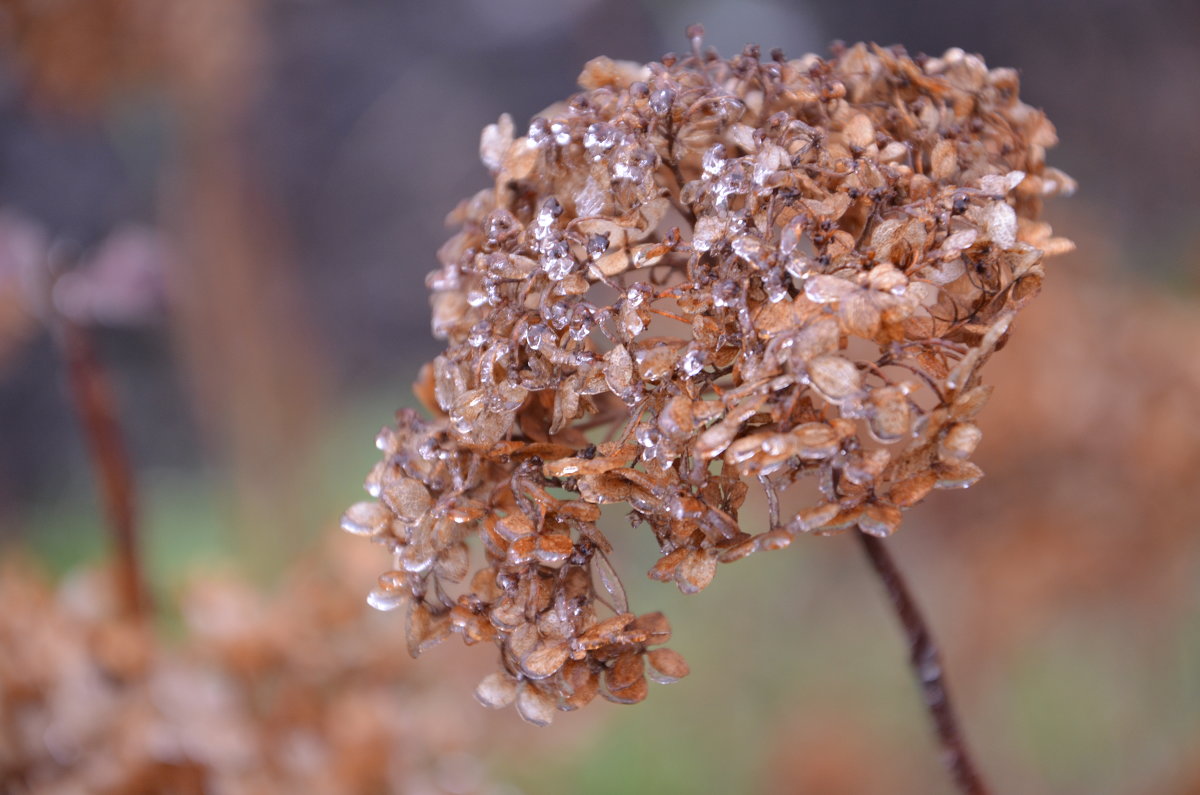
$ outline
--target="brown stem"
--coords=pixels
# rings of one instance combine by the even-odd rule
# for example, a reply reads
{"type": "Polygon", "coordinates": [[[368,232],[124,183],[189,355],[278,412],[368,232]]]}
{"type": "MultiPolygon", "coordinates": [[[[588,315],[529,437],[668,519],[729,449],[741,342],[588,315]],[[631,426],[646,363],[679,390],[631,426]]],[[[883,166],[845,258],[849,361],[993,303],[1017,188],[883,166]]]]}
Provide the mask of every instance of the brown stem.
{"type": "Polygon", "coordinates": [[[106,513],[116,559],[116,584],[120,607],[124,615],[136,619],[143,618],[148,602],[138,558],[133,474],[123,441],[111,386],[88,331],[69,319],[61,318],[59,326],[61,347],[66,363],[74,409],[80,421],[106,513]]]}
{"type": "Polygon", "coordinates": [[[988,791],[982,780],[970,755],[951,702],[938,649],[927,624],[910,593],[902,575],[882,540],[864,533],[857,533],[866,554],[885,588],[909,642],[910,662],[920,684],[923,701],[933,720],[945,763],[952,775],[959,790],[966,795],[987,795],[988,791]]]}

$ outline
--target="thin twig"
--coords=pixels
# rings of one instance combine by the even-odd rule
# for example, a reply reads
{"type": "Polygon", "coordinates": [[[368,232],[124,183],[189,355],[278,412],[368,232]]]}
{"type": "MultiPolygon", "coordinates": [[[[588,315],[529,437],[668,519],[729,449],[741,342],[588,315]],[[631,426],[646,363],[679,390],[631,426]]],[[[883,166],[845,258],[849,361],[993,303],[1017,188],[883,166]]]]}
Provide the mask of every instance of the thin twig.
{"type": "Polygon", "coordinates": [[[58,335],[67,368],[74,409],[80,421],[107,516],[116,559],[116,583],[120,606],[125,615],[135,619],[143,618],[149,605],[140,567],[137,540],[133,474],[121,433],[111,386],[88,331],[70,319],[60,318],[58,335]]]}
{"type": "Polygon", "coordinates": [[[959,790],[966,795],[984,795],[988,792],[967,749],[966,741],[951,703],[937,646],[928,626],[909,591],[902,575],[882,540],[864,533],[856,533],[876,573],[883,583],[908,640],[910,649],[910,662],[920,684],[923,701],[933,720],[945,763],[952,775],[959,790]]]}

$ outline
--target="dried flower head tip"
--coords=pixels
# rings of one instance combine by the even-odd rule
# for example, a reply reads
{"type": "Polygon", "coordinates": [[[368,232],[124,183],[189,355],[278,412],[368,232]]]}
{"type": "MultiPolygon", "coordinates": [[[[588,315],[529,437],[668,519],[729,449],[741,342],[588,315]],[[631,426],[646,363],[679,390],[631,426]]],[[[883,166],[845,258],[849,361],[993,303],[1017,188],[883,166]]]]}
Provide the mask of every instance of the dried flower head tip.
{"type": "Polygon", "coordinates": [[[1018,100],[1016,74],[958,50],[916,61],[899,50],[861,44],[839,50],[835,57],[761,60],[754,46],[728,61],[702,51],[697,28],[691,54],[641,66],[595,58],[580,75],[581,92],[534,119],[520,136],[508,115],[483,131],[480,153],[495,182],[453,211],[459,230],[439,251],[440,268],[430,274],[434,334],[448,346],[424,371],[415,389],[435,418],[404,412],[377,440],[384,455],[366,482],[374,501],[352,507],[343,526],[388,546],[394,562],[370,598],[378,608],[406,607],[413,653],[453,633],[499,646],[503,670],[483,681],[476,695],[490,707],[512,703],[535,724],[602,694],[621,703],[642,700],[647,676],[669,682],[688,671],[678,654],[654,647],[670,634],[660,615],[634,617],[608,558],[610,543],[597,526],[602,506],[615,503],[652,531],[663,554],[649,574],[690,594],[708,586],[719,564],[788,545],[797,534],[854,529],[881,537],[896,532],[904,512],[934,489],[969,486],[982,474],[970,459],[981,438],[974,421],[988,394],[980,371],[1042,281],[1044,257],[1072,247],[1037,219],[1043,198],[1072,190],[1072,180],[1043,162],[1056,133],[1043,114],[1018,100]],[[740,527],[738,514],[751,486],[765,493],[770,526],[755,534],[740,527]],[[483,564],[472,576],[468,540],[476,538],[483,564]]]}

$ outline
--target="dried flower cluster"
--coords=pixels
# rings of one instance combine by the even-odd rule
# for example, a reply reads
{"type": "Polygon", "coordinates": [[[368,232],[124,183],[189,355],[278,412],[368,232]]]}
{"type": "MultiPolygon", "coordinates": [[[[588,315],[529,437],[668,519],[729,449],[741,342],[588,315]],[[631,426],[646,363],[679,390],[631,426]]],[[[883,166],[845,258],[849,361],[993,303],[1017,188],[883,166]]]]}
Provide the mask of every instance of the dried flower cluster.
{"type": "Polygon", "coordinates": [[[294,572],[280,594],[269,598],[237,580],[205,580],[190,587],[182,602],[186,639],[168,647],[139,625],[120,619],[108,578],[89,571],[72,575],[57,589],[9,561],[0,571],[0,716],[0,792],[48,794],[222,793],[229,795],[312,792],[367,795],[382,792],[487,794],[501,789],[490,782],[484,762],[472,752],[481,746],[487,726],[463,722],[447,702],[452,696],[448,686],[396,673],[396,654],[403,654],[403,641],[362,611],[360,594],[346,585],[363,566],[337,554],[338,573],[306,564],[294,572]]]}
{"type": "Polygon", "coordinates": [[[970,458],[981,436],[972,420],[988,396],[979,368],[1005,340],[1015,313],[1039,290],[1043,257],[1071,248],[1037,218],[1043,198],[1072,190],[1072,180],[1043,162],[1056,134],[1043,114],[1018,100],[1017,74],[953,49],[940,58],[910,58],[901,51],[860,44],[821,58],[763,60],[754,46],[729,61],[701,51],[697,35],[692,54],[642,66],[595,59],[580,76],[581,92],[537,118],[520,138],[507,115],[483,132],[480,155],[496,181],[451,214],[461,229],[439,251],[440,268],[430,275],[434,333],[448,343],[415,386],[434,419],[406,411],[377,440],[384,455],[365,484],[373,498],[348,510],[343,528],[386,545],[395,560],[368,599],[381,610],[407,605],[409,649],[415,654],[453,633],[499,646],[502,666],[476,693],[490,707],[515,702],[523,718],[540,724],[595,697],[629,704],[646,696],[646,677],[669,682],[688,672],[679,654],[656,647],[670,636],[661,614],[634,616],[608,559],[612,546],[597,526],[603,504],[624,505],[633,524],[649,526],[663,554],[648,574],[694,594],[711,582],[718,564],[789,545],[795,535],[849,529],[886,537],[931,489],[968,486],[981,476],[970,458]],[[770,527],[753,534],[738,524],[749,481],[757,481],[766,495],[770,527]],[[484,564],[470,577],[470,537],[478,537],[484,564]]]}

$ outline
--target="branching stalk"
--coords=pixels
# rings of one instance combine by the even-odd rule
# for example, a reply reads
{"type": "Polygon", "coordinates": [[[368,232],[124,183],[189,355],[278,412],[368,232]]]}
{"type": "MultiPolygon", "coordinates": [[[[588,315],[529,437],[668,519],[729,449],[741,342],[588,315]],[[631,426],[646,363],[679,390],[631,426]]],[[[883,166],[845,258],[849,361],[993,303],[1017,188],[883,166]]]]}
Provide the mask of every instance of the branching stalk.
{"type": "Polygon", "coordinates": [[[966,795],[987,795],[988,791],[972,759],[951,702],[939,652],[931,632],[883,540],[863,533],[857,533],[866,554],[886,590],[909,643],[911,665],[920,685],[923,702],[933,721],[945,764],[951,773],[960,792],[966,795]]]}

